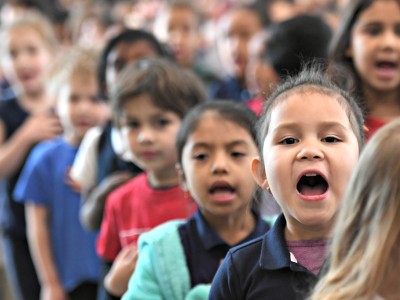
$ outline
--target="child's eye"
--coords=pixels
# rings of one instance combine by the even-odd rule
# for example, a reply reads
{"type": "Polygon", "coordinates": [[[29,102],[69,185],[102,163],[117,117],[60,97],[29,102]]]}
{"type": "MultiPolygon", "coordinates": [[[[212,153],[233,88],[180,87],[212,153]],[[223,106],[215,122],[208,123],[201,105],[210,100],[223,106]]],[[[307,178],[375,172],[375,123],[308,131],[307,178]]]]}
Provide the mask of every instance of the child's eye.
{"type": "Polygon", "coordinates": [[[379,26],[373,25],[375,26],[370,26],[366,28],[366,32],[370,35],[372,36],[376,36],[380,34],[381,32],[381,27],[379,26]]]}
{"type": "Polygon", "coordinates": [[[31,55],[33,55],[37,53],[37,48],[35,47],[31,47],[33,46],[27,48],[27,52],[31,55]]]}
{"type": "Polygon", "coordinates": [[[205,160],[207,157],[207,155],[203,153],[196,153],[198,154],[193,154],[192,157],[193,159],[201,161],[205,160]]]}
{"type": "Polygon", "coordinates": [[[235,158],[237,158],[244,157],[246,154],[242,152],[236,151],[235,151],[231,153],[231,156],[235,158]]]}
{"type": "Polygon", "coordinates": [[[324,138],[323,137],[322,142],[330,143],[334,143],[342,141],[336,137],[332,136],[329,136],[324,138]]]}
{"type": "Polygon", "coordinates": [[[166,119],[159,119],[155,121],[155,127],[162,128],[166,126],[170,123],[170,120],[166,119]]]}
{"type": "Polygon", "coordinates": [[[299,142],[299,140],[295,138],[286,138],[282,140],[281,139],[280,144],[287,145],[291,145],[299,142]]]}
{"type": "Polygon", "coordinates": [[[140,125],[139,122],[135,121],[128,121],[126,125],[129,129],[135,129],[139,128],[140,125]]]}
{"type": "Polygon", "coordinates": [[[400,25],[396,25],[394,30],[396,35],[399,36],[400,36],[400,25]]]}

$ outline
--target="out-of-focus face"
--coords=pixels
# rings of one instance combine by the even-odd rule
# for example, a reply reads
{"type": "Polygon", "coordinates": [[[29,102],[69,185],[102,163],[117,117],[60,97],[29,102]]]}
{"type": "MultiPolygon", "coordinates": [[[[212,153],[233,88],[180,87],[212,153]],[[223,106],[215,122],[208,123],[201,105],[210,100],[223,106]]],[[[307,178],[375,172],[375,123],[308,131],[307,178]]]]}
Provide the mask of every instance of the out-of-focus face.
{"type": "Polygon", "coordinates": [[[26,95],[39,95],[44,92],[47,77],[53,65],[54,56],[48,45],[42,36],[35,29],[27,27],[17,27],[9,32],[7,41],[5,41],[8,45],[8,52],[6,56],[3,60],[5,67],[5,74],[17,92],[19,91],[26,95]]]}
{"type": "Polygon", "coordinates": [[[178,63],[184,67],[190,67],[194,64],[195,55],[200,45],[200,39],[199,26],[197,18],[189,8],[181,7],[174,7],[169,10],[167,20],[167,41],[173,52],[178,63]]]}
{"type": "Polygon", "coordinates": [[[256,184],[251,175],[250,166],[252,158],[258,154],[256,144],[247,130],[233,122],[223,118],[215,112],[210,111],[204,113],[196,128],[189,136],[184,146],[182,154],[182,169],[188,189],[198,204],[205,218],[211,221],[243,214],[250,209],[250,204],[256,184]]]}
{"type": "Polygon", "coordinates": [[[360,14],[352,29],[349,48],[347,50],[346,55],[352,58],[356,70],[362,79],[364,86],[377,91],[398,91],[400,84],[400,6],[398,2],[394,0],[382,1],[384,0],[376,0],[360,14]]]}
{"type": "Polygon", "coordinates": [[[178,180],[175,166],[177,162],[177,156],[175,142],[177,133],[181,123],[180,117],[174,112],[162,109],[154,104],[150,96],[144,94],[128,100],[122,105],[122,114],[120,120],[121,131],[124,139],[128,140],[130,149],[134,162],[148,173],[151,181],[154,177],[160,185],[164,182],[172,179],[167,176],[176,175],[176,183],[178,180]]]}
{"type": "Polygon", "coordinates": [[[287,221],[287,238],[297,240],[320,238],[327,238],[332,228],[341,201],[351,174],[359,156],[359,149],[357,139],[345,110],[335,97],[313,91],[292,94],[279,102],[272,108],[268,132],[263,143],[263,154],[264,164],[258,159],[253,161],[253,174],[260,186],[265,188],[269,187],[274,197],[281,207],[287,221]]]}
{"type": "Polygon", "coordinates": [[[243,80],[245,76],[246,69],[248,62],[249,58],[248,49],[248,45],[252,37],[256,34],[262,30],[262,26],[261,22],[255,12],[247,9],[238,9],[231,12],[229,18],[229,23],[227,33],[229,48],[227,48],[231,51],[232,61],[234,65],[234,70],[235,74],[239,79],[243,80]]]}
{"type": "Polygon", "coordinates": [[[74,75],[68,84],[66,84],[61,88],[59,97],[57,101],[58,114],[61,122],[64,128],[66,139],[76,145],[78,145],[83,138],[85,134],[91,127],[99,125],[105,121],[107,115],[107,111],[104,103],[98,100],[98,86],[96,77],[94,74],[91,76],[74,75]]]}
{"type": "Polygon", "coordinates": [[[121,42],[117,44],[114,48],[109,54],[107,58],[106,77],[107,90],[114,86],[117,79],[120,73],[127,64],[135,63],[141,59],[152,58],[159,56],[151,43],[146,40],[139,40],[135,42],[121,42]]]}

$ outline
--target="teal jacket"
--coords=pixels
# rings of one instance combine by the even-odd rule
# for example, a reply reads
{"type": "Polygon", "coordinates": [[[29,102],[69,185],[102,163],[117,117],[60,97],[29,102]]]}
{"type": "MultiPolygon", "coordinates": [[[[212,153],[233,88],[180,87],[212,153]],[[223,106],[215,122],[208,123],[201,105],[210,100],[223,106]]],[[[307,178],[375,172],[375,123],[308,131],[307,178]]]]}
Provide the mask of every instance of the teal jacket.
{"type": "Polygon", "coordinates": [[[142,300],[156,300],[161,299],[172,300],[193,300],[208,299],[211,283],[206,285],[198,285],[191,289],[190,286],[190,276],[186,261],[184,250],[180,238],[178,230],[178,226],[186,221],[175,220],[163,224],[146,233],[142,234],[139,239],[139,248],[140,258],[137,263],[135,271],[129,282],[128,289],[121,300],[131,300],[135,299],[142,300]]]}
{"type": "MultiPolygon", "coordinates": [[[[201,284],[191,288],[189,269],[187,268],[186,258],[179,234],[178,227],[186,221],[182,220],[174,220],[163,224],[146,233],[141,235],[138,242],[139,248],[139,257],[134,274],[130,279],[127,291],[122,298],[122,300],[158,300],[162,299],[169,300],[198,300],[207,299],[211,288],[211,284],[201,284]]],[[[264,218],[267,223],[271,224],[275,221],[276,216],[264,218]]]]}

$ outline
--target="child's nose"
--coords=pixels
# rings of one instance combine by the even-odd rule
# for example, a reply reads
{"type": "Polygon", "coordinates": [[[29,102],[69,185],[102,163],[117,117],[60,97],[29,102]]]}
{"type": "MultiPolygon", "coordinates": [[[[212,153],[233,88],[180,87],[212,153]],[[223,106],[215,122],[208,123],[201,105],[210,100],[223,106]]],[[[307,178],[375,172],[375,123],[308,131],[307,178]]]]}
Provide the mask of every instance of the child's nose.
{"type": "Polygon", "coordinates": [[[152,141],[153,139],[153,130],[151,130],[151,129],[146,127],[141,129],[137,137],[137,142],[140,143],[147,143],[152,141]]]}
{"type": "Polygon", "coordinates": [[[309,160],[318,159],[322,159],[324,158],[324,154],[323,153],[316,145],[312,145],[308,144],[301,148],[297,155],[297,159],[302,160],[306,159],[309,160]]]}
{"type": "Polygon", "coordinates": [[[397,33],[390,30],[388,30],[384,33],[382,41],[382,46],[385,48],[391,48],[395,49],[399,48],[400,38],[397,33]]]}
{"type": "Polygon", "coordinates": [[[228,163],[225,156],[221,155],[216,155],[213,161],[211,170],[213,174],[222,174],[227,173],[228,169],[228,163]]]}

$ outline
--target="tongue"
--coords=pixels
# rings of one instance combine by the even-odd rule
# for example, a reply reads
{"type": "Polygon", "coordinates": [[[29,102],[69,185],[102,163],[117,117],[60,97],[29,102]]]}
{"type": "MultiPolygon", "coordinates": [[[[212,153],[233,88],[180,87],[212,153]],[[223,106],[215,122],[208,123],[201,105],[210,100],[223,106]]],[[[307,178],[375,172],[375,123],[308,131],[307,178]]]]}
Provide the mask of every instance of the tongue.
{"type": "Polygon", "coordinates": [[[320,195],[324,193],[326,189],[321,185],[317,185],[312,187],[311,186],[303,185],[300,191],[301,194],[308,196],[320,195]]]}
{"type": "Polygon", "coordinates": [[[224,202],[226,201],[230,201],[234,199],[235,195],[231,190],[223,189],[216,189],[212,194],[212,198],[216,201],[224,202]]]}
{"type": "Polygon", "coordinates": [[[388,66],[384,65],[386,66],[381,66],[377,68],[377,75],[383,79],[390,79],[396,76],[397,74],[397,69],[391,66],[388,66]]]}

